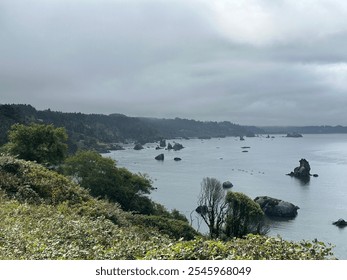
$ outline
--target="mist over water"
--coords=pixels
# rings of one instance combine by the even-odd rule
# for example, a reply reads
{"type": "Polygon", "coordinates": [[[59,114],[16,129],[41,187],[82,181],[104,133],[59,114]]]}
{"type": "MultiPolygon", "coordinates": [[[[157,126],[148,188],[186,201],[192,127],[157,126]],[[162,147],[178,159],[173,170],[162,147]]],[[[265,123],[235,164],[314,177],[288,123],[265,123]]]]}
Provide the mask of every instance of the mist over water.
{"type": "MultiPolygon", "coordinates": [[[[143,150],[135,151],[132,145],[121,151],[114,151],[106,155],[116,160],[118,166],[125,167],[131,171],[148,174],[157,190],[150,195],[152,199],[164,205],[168,210],[177,209],[186,215],[188,219],[194,218],[194,227],[198,227],[193,210],[197,207],[197,198],[199,194],[201,181],[205,177],[214,177],[222,182],[227,180],[233,183],[233,191],[242,192],[252,198],[265,195],[284,200],[299,206],[298,215],[295,219],[283,221],[271,221],[271,228],[269,235],[275,236],[279,233],[284,239],[297,241],[315,239],[336,245],[334,252],[339,259],[347,259],[347,246],[345,242],[347,235],[347,228],[341,229],[331,224],[340,218],[347,219],[347,135],[341,134],[324,135],[306,135],[302,138],[288,138],[276,135],[272,138],[259,137],[247,138],[243,142],[234,137],[207,140],[195,139],[187,140],[183,139],[166,141],[182,143],[185,148],[179,151],[155,150],[156,144],[147,144],[143,150]],[[311,174],[319,174],[318,178],[312,177],[309,183],[305,184],[296,179],[285,175],[298,166],[301,158],[307,159],[311,167],[311,174]],[[163,152],[165,156],[165,161],[158,161],[153,158],[163,152]],[[181,157],[182,161],[174,161],[174,157],[181,157]],[[246,146],[251,148],[242,149],[246,146]]],[[[204,231],[204,227],[200,226],[200,230],[204,231]]]]}

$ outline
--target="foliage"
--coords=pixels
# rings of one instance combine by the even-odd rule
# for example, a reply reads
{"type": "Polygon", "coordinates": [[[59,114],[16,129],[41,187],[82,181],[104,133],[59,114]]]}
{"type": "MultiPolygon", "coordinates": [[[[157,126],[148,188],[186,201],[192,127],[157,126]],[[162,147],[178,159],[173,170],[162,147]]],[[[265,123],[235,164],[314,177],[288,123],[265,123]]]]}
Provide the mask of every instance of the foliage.
{"type": "Polygon", "coordinates": [[[203,220],[209,228],[209,238],[215,239],[218,238],[228,239],[232,237],[242,237],[250,233],[259,234],[266,234],[269,228],[265,225],[264,214],[259,205],[243,193],[232,192],[224,190],[220,181],[214,178],[205,177],[201,184],[201,191],[198,200],[198,206],[195,211],[201,216],[203,220]]]}
{"type": "Polygon", "coordinates": [[[259,234],[263,234],[267,232],[267,228],[264,223],[264,214],[259,205],[250,198],[243,193],[233,192],[228,192],[225,199],[228,206],[226,215],[225,220],[225,224],[224,233],[226,237],[242,237],[250,233],[259,234]]]}
{"type": "Polygon", "coordinates": [[[193,239],[197,233],[184,221],[171,218],[176,217],[184,218],[175,211],[168,213],[161,205],[156,205],[156,211],[165,215],[161,217],[155,216],[135,215],[122,211],[117,204],[104,200],[99,200],[90,196],[88,192],[63,176],[36,163],[26,161],[7,156],[0,156],[0,259],[117,259],[323,259],[332,258],[331,248],[320,242],[288,242],[279,238],[249,235],[243,239],[235,238],[227,242],[199,238],[193,239]],[[181,238],[186,239],[191,241],[181,241],[181,238]]]}
{"type": "Polygon", "coordinates": [[[63,172],[67,175],[71,176],[75,180],[84,188],[89,190],[94,197],[106,198],[113,202],[119,203],[124,210],[138,212],[144,214],[153,214],[153,202],[147,197],[145,195],[150,193],[153,188],[150,181],[145,175],[139,174],[134,174],[124,168],[117,168],[115,163],[112,159],[103,157],[99,154],[93,151],[79,151],[73,156],[67,158],[63,167],[63,172]]]}
{"type": "Polygon", "coordinates": [[[332,252],[332,247],[316,240],[311,242],[307,241],[295,242],[286,241],[279,237],[269,237],[258,235],[254,235],[250,234],[244,238],[235,238],[227,242],[215,240],[205,240],[200,238],[190,241],[182,241],[163,246],[147,253],[145,259],[176,260],[313,260],[334,259],[332,252]]]}
{"type": "Polygon", "coordinates": [[[227,205],[225,201],[225,192],[222,187],[221,182],[214,178],[205,177],[201,184],[201,191],[198,200],[198,207],[196,211],[202,218],[204,222],[205,222],[209,229],[209,234],[210,238],[216,238],[220,237],[222,230],[222,225],[223,225],[226,212],[227,205]]]}
{"type": "Polygon", "coordinates": [[[90,196],[88,192],[64,176],[35,163],[17,159],[9,156],[0,156],[0,189],[8,198],[15,199],[20,202],[38,205],[44,204],[55,205],[66,211],[74,212],[80,215],[92,217],[93,218],[102,216],[116,224],[125,224],[127,218],[124,213],[117,204],[109,202],[105,200],[98,200],[90,196]]]}
{"type": "Polygon", "coordinates": [[[156,229],[163,234],[167,235],[171,238],[178,240],[178,239],[191,240],[200,234],[197,232],[185,221],[159,216],[135,215],[131,218],[137,223],[135,224],[140,224],[146,227],[152,228],[156,229]]]}
{"type": "Polygon", "coordinates": [[[59,163],[64,160],[67,152],[67,135],[64,128],[56,128],[52,125],[34,124],[29,125],[17,124],[12,125],[8,135],[9,142],[6,146],[10,154],[15,155],[22,159],[33,161],[40,163],[52,165],[59,163]]]}
{"type": "Polygon", "coordinates": [[[147,228],[134,226],[120,227],[101,216],[92,219],[87,216],[81,216],[75,213],[49,205],[40,205],[20,204],[15,201],[10,201],[0,196],[0,214],[1,218],[0,237],[0,259],[37,259],[41,260],[48,259],[81,259],[85,260],[94,259],[132,259],[143,258],[147,251],[155,249],[164,244],[168,244],[173,241],[154,230],[147,228]]]}
{"type": "Polygon", "coordinates": [[[41,165],[36,163],[14,158],[10,156],[0,156],[0,187],[9,197],[17,199],[18,201],[39,204],[43,203],[56,205],[66,201],[70,204],[78,204],[88,200],[90,198],[88,192],[82,189],[64,176],[48,169],[41,165]]]}

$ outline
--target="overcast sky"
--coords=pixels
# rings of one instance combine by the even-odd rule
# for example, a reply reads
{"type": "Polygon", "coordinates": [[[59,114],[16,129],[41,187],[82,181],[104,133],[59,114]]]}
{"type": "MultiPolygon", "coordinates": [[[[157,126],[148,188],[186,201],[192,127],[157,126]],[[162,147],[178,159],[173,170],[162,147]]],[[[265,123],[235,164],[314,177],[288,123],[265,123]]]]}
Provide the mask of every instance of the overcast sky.
{"type": "Polygon", "coordinates": [[[247,125],[347,125],[347,1],[339,0],[173,0],[0,0],[0,104],[13,103],[30,104],[39,109],[49,109],[67,112],[100,113],[121,113],[131,116],[162,117],[169,118],[178,117],[202,120],[226,121],[247,125]]]}

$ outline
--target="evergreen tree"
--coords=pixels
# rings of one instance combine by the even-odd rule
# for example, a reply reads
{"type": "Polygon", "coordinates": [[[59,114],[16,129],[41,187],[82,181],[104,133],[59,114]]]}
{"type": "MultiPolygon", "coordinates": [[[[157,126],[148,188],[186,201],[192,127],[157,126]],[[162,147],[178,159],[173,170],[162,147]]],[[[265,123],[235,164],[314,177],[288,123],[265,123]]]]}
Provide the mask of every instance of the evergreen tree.
{"type": "Polygon", "coordinates": [[[66,144],[68,136],[64,128],[57,128],[52,125],[36,124],[25,125],[21,124],[12,125],[8,135],[9,142],[6,144],[5,149],[11,154],[19,157],[19,158],[31,161],[35,161],[41,164],[52,165],[57,164],[62,162],[66,156],[67,152],[67,144],[66,144]]]}

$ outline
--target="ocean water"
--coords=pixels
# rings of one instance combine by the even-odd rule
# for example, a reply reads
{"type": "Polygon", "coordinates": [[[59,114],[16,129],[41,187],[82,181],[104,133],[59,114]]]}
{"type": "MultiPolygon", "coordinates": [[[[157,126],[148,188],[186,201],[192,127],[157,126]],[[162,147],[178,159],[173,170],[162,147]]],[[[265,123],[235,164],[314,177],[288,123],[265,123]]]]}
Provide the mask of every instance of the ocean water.
{"type": "Polygon", "coordinates": [[[292,203],[300,207],[297,217],[291,220],[277,221],[271,221],[271,228],[268,235],[275,236],[279,234],[285,239],[296,241],[317,239],[334,245],[334,255],[340,259],[347,259],[347,228],[339,228],[331,224],[340,218],[347,220],[347,135],[341,134],[330,134],[328,135],[305,135],[301,138],[288,138],[281,135],[276,135],[272,138],[259,137],[247,138],[243,141],[236,137],[216,138],[206,140],[196,139],[187,140],[183,139],[166,141],[182,143],[185,148],[179,151],[155,150],[156,144],[145,145],[145,149],[138,151],[133,150],[133,145],[129,145],[125,150],[112,152],[106,155],[116,160],[118,166],[127,168],[132,172],[148,174],[157,189],[150,195],[152,199],[164,205],[168,210],[177,209],[193,221],[193,226],[203,232],[207,229],[199,223],[194,210],[197,206],[197,198],[200,192],[201,182],[204,177],[214,177],[222,182],[227,180],[233,183],[233,191],[242,192],[252,198],[265,195],[284,200],[292,203]],[[309,183],[304,184],[295,178],[284,175],[294,170],[302,157],[309,161],[312,174],[319,174],[317,178],[312,177],[309,183]],[[163,152],[165,156],[165,161],[158,161],[153,158],[163,152]],[[181,157],[182,161],[174,161],[174,157],[181,157]],[[245,146],[251,147],[247,149],[241,149],[245,146]]]}

